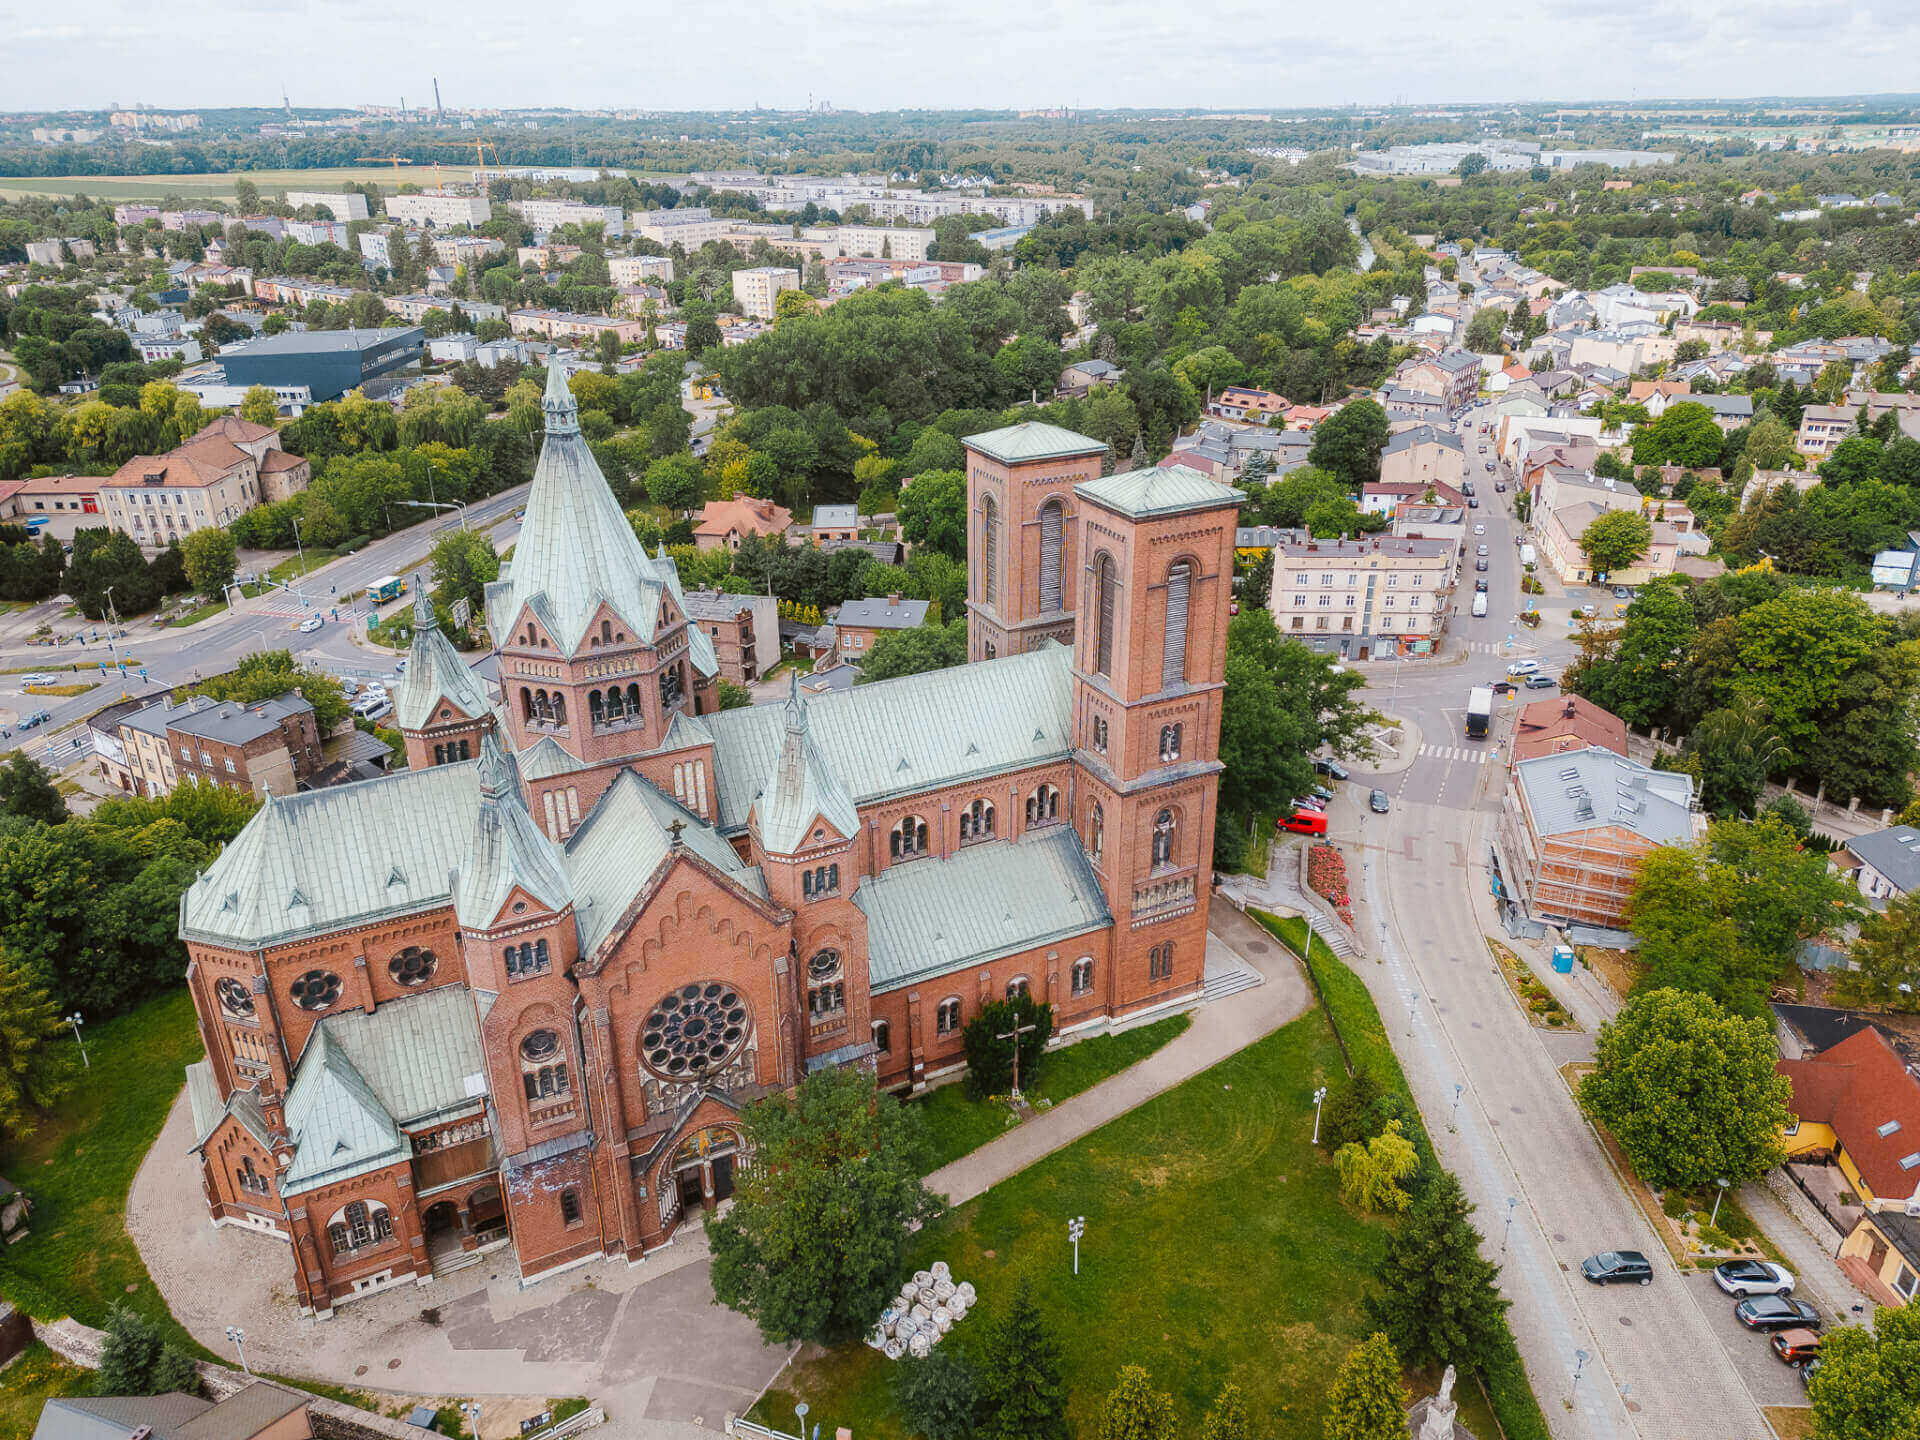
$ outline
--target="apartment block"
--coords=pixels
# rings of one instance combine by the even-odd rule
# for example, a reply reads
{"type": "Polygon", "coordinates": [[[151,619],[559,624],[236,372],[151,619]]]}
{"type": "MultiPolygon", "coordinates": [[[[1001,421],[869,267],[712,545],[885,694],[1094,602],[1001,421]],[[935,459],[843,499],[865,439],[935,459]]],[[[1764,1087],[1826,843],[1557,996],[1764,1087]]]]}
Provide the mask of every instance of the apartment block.
{"type": "Polygon", "coordinates": [[[296,210],[307,207],[324,208],[330,212],[334,220],[344,222],[370,219],[370,212],[366,196],[358,192],[300,191],[289,190],[286,196],[286,204],[296,210]]]}
{"type": "Polygon", "coordinates": [[[388,217],[404,224],[450,228],[458,226],[479,226],[491,219],[491,205],[485,196],[472,196],[433,191],[387,197],[384,203],[388,217]]]}
{"type": "Polygon", "coordinates": [[[1369,536],[1353,540],[1321,540],[1293,531],[1294,538],[1277,545],[1269,607],[1279,631],[1316,649],[1360,661],[1381,654],[1413,655],[1430,653],[1445,631],[1452,591],[1451,577],[1458,546],[1452,540],[1369,536]]]}
{"type": "Polygon", "coordinates": [[[617,286],[641,285],[654,280],[663,283],[674,279],[674,268],[671,256],[633,256],[611,257],[607,261],[611,282],[617,286]]]}
{"type": "Polygon", "coordinates": [[[773,319],[778,296],[782,291],[797,289],[801,283],[798,269],[779,267],[757,267],[733,272],[732,281],[733,295],[748,315],[767,320],[773,319]]]}
{"type": "Polygon", "coordinates": [[[508,208],[518,214],[538,232],[549,232],[565,225],[601,225],[606,238],[618,238],[625,234],[626,214],[619,206],[599,206],[566,199],[529,199],[510,203],[508,208]]]}

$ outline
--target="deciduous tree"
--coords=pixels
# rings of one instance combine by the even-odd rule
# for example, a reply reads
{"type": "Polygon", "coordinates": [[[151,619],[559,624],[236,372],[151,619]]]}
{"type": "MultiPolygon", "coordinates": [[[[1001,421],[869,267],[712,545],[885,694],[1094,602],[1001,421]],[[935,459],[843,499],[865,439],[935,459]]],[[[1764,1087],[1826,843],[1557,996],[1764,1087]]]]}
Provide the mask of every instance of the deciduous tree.
{"type": "Polygon", "coordinates": [[[1350,402],[1315,428],[1308,457],[1309,463],[1331,473],[1351,490],[1357,492],[1363,484],[1379,479],[1381,454],[1391,435],[1385,410],[1370,398],[1350,402]]]}
{"type": "Polygon", "coordinates": [[[1335,1154],[1342,1193],[1350,1204],[1367,1213],[1403,1211],[1410,1201],[1403,1184],[1419,1170],[1419,1154],[1411,1141],[1403,1134],[1399,1120],[1389,1120],[1381,1133],[1366,1140],[1347,1143],[1335,1154]]]}
{"type": "MultiPolygon", "coordinates": [[[[964,563],[967,553],[967,493],[965,475],[957,470],[937,470],[917,474],[900,494],[898,512],[903,536],[910,545],[930,548],[964,563]]],[[[1005,547],[1011,543],[1004,535],[1000,543],[1005,547]]]]}
{"type": "Polygon", "coordinates": [[[871,1325],[900,1279],[910,1230],[939,1216],[943,1205],[920,1181],[927,1148],[921,1121],[857,1070],[835,1070],[810,1076],[795,1092],[769,1096],[749,1106],[744,1119],[745,1137],[755,1163],[742,1175],[733,1208],[710,1228],[713,1255],[711,1275],[716,1301],[754,1318],[765,1340],[779,1345],[804,1340],[829,1343],[861,1334],[871,1325]]]}
{"type": "Polygon", "coordinates": [[[236,571],[236,545],[229,530],[218,527],[206,527],[188,533],[181,543],[181,554],[188,581],[197,593],[210,599],[217,598],[232,581],[236,571]]]}
{"type": "Polygon", "coordinates": [[[967,654],[966,622],[963,617],[940,625],[923,625],[913,629],[889,632],[880,635],[860,663],[859,683],[863,684],[965,664],[967,654]]]}
{"type": "Polygon", "coordinates": [[[1580,547],[1595,578],[1632,566],[1647,551],[1652,539],[1651,522],[1638,511],[1609,511],[1591,520],[1580,537],[1580,547]]]}
{"type": "Polygon", "coordinates": [[[1588,1114],[1612,1131],[1643,1180],[1659,1189],[1693,1194],[1724,1178],[1736,1184],[1765,1173],[1782,1159],[1780,1137],[1788,1118],[1792,1084],[1774,1068],[1779,1054],[1767,1019],[1733,1015],[1706,995],[1664,988],[1635,995],[1617,1017],[1603,1025],[1596,1045],[1596,1068],[1580,1085],[1579,1101],[1588,1114]]]}
{"type": "Polygon", "coordinates": [[[1920,892],[1902,892],[1888,902],[1885,910],[1867,915],[1850,956],[1854,967],[1835,974],[1835,996],[1842,1004],[1881,1006],[1910,1013],[1920,1009],[1920,892]]]}
{"type": "Polygon", "coordinates": [[[55,786],[47,769],[29,755],[25,749],[18,749],[0,769],[0,812],[36,823],[58,824],[67,820],[68,814],[64,800],[55,786]]]}
{"type": "Polygon", "coordinates": [[[1859,1325],[1837,1326],[1822,1337],[1819,1370],[1808,1379],[1807,1392],[1814,1418],[1813,1440],[1920,1440],[1920,1306],[1879,1309],[1870,1328],[1859,1325]]]}

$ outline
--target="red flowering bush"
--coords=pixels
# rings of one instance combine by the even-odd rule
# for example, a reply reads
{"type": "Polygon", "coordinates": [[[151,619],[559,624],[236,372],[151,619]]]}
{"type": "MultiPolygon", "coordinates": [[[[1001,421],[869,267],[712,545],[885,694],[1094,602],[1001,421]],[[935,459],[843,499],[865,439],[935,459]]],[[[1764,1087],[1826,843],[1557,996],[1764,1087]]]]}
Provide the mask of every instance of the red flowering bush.
{"type": "Polygon", "coordinates": [[[1315,845],[1308,850],[1307,873],[1308,884],[1312,890],[1333,905],[1343,922],[1350,926],[1353,924],[1352,906],[1344,858],[1338,850],[1328,845],[1315,845]]]}

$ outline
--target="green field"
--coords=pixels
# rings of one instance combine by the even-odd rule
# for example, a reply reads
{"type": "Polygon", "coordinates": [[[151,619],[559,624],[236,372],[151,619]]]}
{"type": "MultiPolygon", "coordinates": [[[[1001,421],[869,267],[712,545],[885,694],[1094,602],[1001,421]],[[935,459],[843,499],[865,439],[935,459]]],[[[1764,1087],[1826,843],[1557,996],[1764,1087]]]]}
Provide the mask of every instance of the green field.
{"type": "MultiPolygon", "coordinates": [[[[231,200],[237,180],[250,179],[264,195],[283,189],[320,190],[338,189],[344,182],[379,183],[387,192],[408,181],[427,187],[434,183],[434,165],[416,164],[397,168],[389,164],[305,170],[295,169],[216,174],[37,177],[0,177],[0,198],[84,194],[113,201],[156,200],[166,195],[231,200]]],[[[471,156],[464,161],[457,156],[440,164],[442,179],[465,181],[471,179],[471,156]]]]}
{"type": "MultiPolygon", "coordinates": [[[[1143,1364],[1172,1396],[1184,1435],[1190,1432],[1224,1382],[1236,1382],[1247,1396],[1252,1432],[1269,1440],[1322,1440],[1325,1391],[1343,1355],[1365,1334],[1359,1303],[1388,1234],[1384,1221],[1355,1214],[1340,1198],[1335,1167],[1312,1142],[1312,1087],[1344,1071],[1325,1013],[1317,1010],[998,1185],[916,1239],[910,1259],[918,1267],[941,1257],[981,1291],[982,1307],[948,1342],[975,1351],[1019,1272],[1032,1277],[1036,1298],[1060,1346],[1077,1434],[1096,1434],[1100,1404],[1123,1364],[1143,1364]],[[1080,1276],[1073,1277],[1065,1221],[1076,1214],[1087,1218],[1080,1276]]],[[[804,1397],[826,1434],[843,1425],[869,1440],[905,1440],[889,1394],[893,1365],[859,1342],[807,1357],[788,1370],[751,1414],[765,1424],[791,1422],[793,1402],[804,1397]]],[[[1481,1395],[1465,1386],[1462,1419],[1479,1434],[1498,1434],[1481,1395]]],[[[1354,1028],[1379,1026],[1356,980],[1354,1028]]]]}

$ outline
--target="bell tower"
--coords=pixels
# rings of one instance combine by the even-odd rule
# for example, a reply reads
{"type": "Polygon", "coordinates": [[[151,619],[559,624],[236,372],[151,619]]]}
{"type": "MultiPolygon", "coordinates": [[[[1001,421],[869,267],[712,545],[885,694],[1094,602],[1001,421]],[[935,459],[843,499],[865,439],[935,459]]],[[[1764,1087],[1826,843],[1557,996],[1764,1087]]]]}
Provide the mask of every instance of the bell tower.
{"type": "Polygon", "coordinates": [[[1099,477],[1106,444],[1086,436],[1044,423],[1029,422],[966,438],[968,503],[967,514],[969,662],[1020,654],[1049,639],[1072,643],[1075,599],[1071,579],[1076,561],[1076,484],[1099,477]]]}
{"type": "Polygon", "coordinates": [[[1218,748],[1235,536],[1241,493],[1187,467],[1174,465],[1091,480],[1075,486],[1080,518],[1076,585],[1079,619],[1074,656],[1075,821],[1115,917],[1115,997],[1117,1009],[1137,1009],[1185,997],[1201,985],[1219,770],[1218,748]]]}

